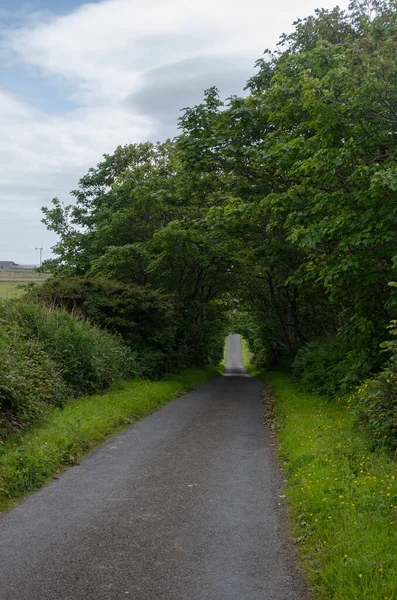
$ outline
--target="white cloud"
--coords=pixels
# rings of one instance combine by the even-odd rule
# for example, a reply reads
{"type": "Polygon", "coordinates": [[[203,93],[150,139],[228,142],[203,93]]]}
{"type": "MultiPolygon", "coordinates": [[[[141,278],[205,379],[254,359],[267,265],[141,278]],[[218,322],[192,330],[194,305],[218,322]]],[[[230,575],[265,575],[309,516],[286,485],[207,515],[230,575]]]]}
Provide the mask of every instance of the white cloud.
{"type": "Polygon", "coordinates": [[[103,153],[111,153],[117,145],[132,141],[144,141],[151,135],[151,126],[147,118],[136,116],[124,107],[84,107],[60,116],[49,115],[34,109],[8,93],[0,91],[0,255],[3,260],[12,260],[23,263],[32,263],[31,249],[38,243],[44,243],[47,252],[55,240],[40,223],[42,205],[48,205],[52,197],[58,196],[67,202],[70,190],[76,187],[79,178],[100,160],[103,153]],[[32,241],[25,245],[28,238],[32,241]],[[19,227],[14,226],[19,221],[19,227]]]}
{"type": "MultiPolygon", "coordinates": [[[[129,138],[139,141],[145,140],[150,133],[150,125],[148,120],[142,117],[138,117],[122,107],[97,107],[77,109],[63,116],[52,116],[33,109],[11,95],[0,91],[0,125],[2,132],[0,139],[0,152],[2,168],[1,178],[2,186],[12,189],[13,185],[28,182],[32,190],[47,187],[50,180],[55,185],[58,176],[62,180],[67,172],[71,175],[78,173],[83,174],[88,167],[96,163],[104,152],[112,152],[116,146],[129,138]]],[[[31,191],[31,195],[25,196],[23,205],[8,207],[9,211],[24,208],[28,211],[29,199],[35,198],[31,191]]],[[[58,191],[54,185],[54,196],[58,191]]]]}
{"type": "MultiPolygon", "coordinates": [[[[317,3],[312,0],[301,1],[298,6],[294,0],[280,0],[276,9],[262,0],[199,0],[171,0],[108,0],[100,3],[83,5],[72,13],[39,23],[35,22],[25,28],[9,32],[5,39],[5,45],[23,62],[39,69],[47,75],[66,78],[73,81],[76,86],[80,101],[92,103],[103,101],[117,101],[130,94],[140,86],[140,79],[143,73],[169,63],[208,53],[238,53],[258,58],[266,47],[274,47],[280,34],[291,26],[291,22],[297,17],[313,11],[317,3]]],[[[323,4],[334,5],[333,0],[325,0],[323,4]]]]}
{"type": "MultiPolygon", "coordinates": [[[[7,223],[20,214],[21,237],[29,237],[32,219],[40,220],[40,207],[56,195],[68,201],[67,195],[87,169],[98,162],[104,152],[112,152],[118,144],[154,139],[165,133],[172,135],[172,118],[177,119],[179,108],[198,101],[201,96],[200,87],[220,83],[221,93],[241,93],[243,81],[253,73],[253,64],[266,47],[275,47],[280,34],[291,29],[293,19],[312,13],[316,5],[316,0],[303,0],[298,5],[292,0],[280,0],[276,6],[262,0],[109,0],[98,3],[83,5],[66,16],[36,15],[22,26],[4,32],[0,48],[4,60],[13,62],[14,68],[30,69],[35,76],[53,80],[54,86],[60,81],[77,108],[55,115],[32,108],[28,98],[19,98],[0,88],[0,207],[0,258],[28,262],[17,239],[7,254],[2,242],[8,234],[7,223]],[[158,93],[164,103],[164,112],[156,97],[156,76],[159,80],[158,93]],[[167,77],[173,90],[167,89],[167,77]],[[194,70],[190,75],[185,67],[194,70]]],[[[331,8],[334,0],[325,0],[321,3],[331,8]]]]}
{"type": "Polygon", "coordinates": [[[211,26],[208,22],[199,24],[192,20],[193,14],[187,3],[176,0],[172,4],[154,0],[139,2],[131,0],[109,0],[101,3],[84,5],[71,14],[11,32],[6,36],[5,45],[23,62],[39,69],[45,74],[73,80],[77,87],[79,100],[85,102],[116,101],[131,93],[135,86],[139,86],[139,78],[143,71],[177,59],[182,55],[189,56],[204,51],[210,41],[211,26]]]}

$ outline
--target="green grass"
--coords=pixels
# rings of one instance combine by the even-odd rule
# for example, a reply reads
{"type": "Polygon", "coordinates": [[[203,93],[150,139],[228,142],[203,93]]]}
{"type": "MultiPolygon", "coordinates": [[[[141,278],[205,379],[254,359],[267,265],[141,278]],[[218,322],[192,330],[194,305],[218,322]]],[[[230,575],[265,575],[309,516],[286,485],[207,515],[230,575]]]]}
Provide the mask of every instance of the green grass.
{"type": "Polygon", "coordinates": [[[274,407],[280,454],[285,466],[287,500],[291,508],[291,528],[301,554],[313,591],[313,598],[340,600],[397,600],[397,465],[385,454],[371,452],[362,434],[355,429],[354,419],[348,405],[341,402],[327,402],[323,399],[302,392],[283,373],[267,373],[264,378],[276,389],[274,407]]]}
{"type": "Polygon", "coordinates": [[[0,269],[0,299],[8,299],[20,297],[24,292],[24,290],[17,287],[21,284],[36,283],[41,283],[51,276],[47,273],[38,273],[34,271],[26,270],[28,271],[20,271],[0,269]]]}
{"type": "Polygon", "coordinates": [[[20,297],[23,293],[23,289],[20,289],[16,286],[19,284],[10,282],[0,281],[0,299],[8,299],[20,297]]]}
{"type": "Polygon", "coordinates": [[[253,356],[249,350],[247,341],[243,338],[241,338],[242,360],[243,366],[250,375],[255,376],[259,375],[260,373],[259,369],[255,365],[250,362],[253,356]]]}
{"type": "Polygon", "coordinates": [[[37,271],[29,270],[16,270],[0,269],[0,281],[3,281],[17,283],[40,282],[44,281],[51,276],[49,273],[38,273],[37,271]]]}
{"type": "Polygon", "coordinates": [[[63,409],[54,409],[49,412],[46,422],[19,437],[15,437],[0,446],[0,511],[9,508],[27,493],[38,489],[53,476],[62,469],[73,464],[91,449],[103,442],[110,436],[213,377],[218,373],[212,370],[188,370],[158,382],[140,380],[119,384],[107,394],[87,397],[67,404],[63,409]]]}

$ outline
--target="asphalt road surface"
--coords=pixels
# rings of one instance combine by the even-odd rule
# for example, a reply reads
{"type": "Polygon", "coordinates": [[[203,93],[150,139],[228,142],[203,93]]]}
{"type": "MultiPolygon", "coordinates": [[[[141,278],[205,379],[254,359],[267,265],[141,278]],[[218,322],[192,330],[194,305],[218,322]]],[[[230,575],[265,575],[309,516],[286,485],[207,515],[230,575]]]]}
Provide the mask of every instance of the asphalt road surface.
{"type": "Polygon", "coordinates": [[[246,370],[242,365],[242,361],[241,340],[240,335],[233,334],[228,336],[227,345],[227,358],[224,373],[225,376],[230,376],[249,377],[249,376],[246,370]]]}
{"type": "MultiPolygon", "coordinates": [[[[0,522],[0,600],[7,600],[156,600],[302,600],[304,595],[292,562],[280,514],[280,480],[274,457],[272,438],[263,423],[262,383],[253,377],[217,377],[134,425],[89,455],[81,464],[66,471],[56,480],[3,516],[0,522]]],[[[228,347],[236,349],[237,341],[234,337],[228,347]]],[[[241,369],[241,363],[233,366],[241,369]]]]}

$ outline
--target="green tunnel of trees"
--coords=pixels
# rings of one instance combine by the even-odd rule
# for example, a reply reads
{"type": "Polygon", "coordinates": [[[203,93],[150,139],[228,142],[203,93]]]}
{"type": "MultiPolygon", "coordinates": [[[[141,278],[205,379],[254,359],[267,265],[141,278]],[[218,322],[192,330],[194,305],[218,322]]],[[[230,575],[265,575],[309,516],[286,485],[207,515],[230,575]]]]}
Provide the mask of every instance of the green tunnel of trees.
{"type": "Polygon", "coordinates": [[[264,55],[246,86],[246,94],[222,101],[216,88],[206,90],[202,104],[184,110],[179,122],[180,135],[162,143],[129,144],[116,149],[79,181],[72,205],[64,206],[57,198],[44,212],[46,226],[60,236],[52,260],[45,265],[56,276],[41,289],[41,296],[83,309],[90,318],[124,335],[144,353],[143,367],[153,377],[172,368],[213,363],[221,356],[224,334],[232,328],[244,334],[260,366],[292,366],[305,384],[331,397],[350,390],[371,375],[377,377],[373,394],[396,425],[394,342],[380,345],[391,336],[387,329],[396,314],[395,274],[397,257],[397,12],[394,0],[375,2],[353,2],[348,10],[319,10],[294,24],[293,33],[281,37],[278,51],[264,55]]]}

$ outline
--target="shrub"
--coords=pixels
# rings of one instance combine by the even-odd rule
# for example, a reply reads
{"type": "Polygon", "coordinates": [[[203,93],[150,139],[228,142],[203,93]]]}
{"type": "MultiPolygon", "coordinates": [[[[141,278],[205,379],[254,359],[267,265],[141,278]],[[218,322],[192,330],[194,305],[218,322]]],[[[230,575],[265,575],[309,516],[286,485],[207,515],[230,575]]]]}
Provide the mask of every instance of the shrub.
{"type": "Polygon", "coordinates": [[[0,320],[0,432],[31,423],[43,414],[48,404],[61,405],[66,399],[68,395],[68,389],[60,375],[59,369],[54,361],[49,358],[37,340],[28,338],[26,330],[15,324],[0,320]]]}
{"type": "Polygon", "coordinates": [[[62,310],[57,310],[40,306],[36,304],[22,301],[9,301],[0,303],[0,318],[7,322],[17,326],[23,331],[24,338],[28,341],[34,341],[58,367],[59,373],[71,392],[78,394],[91,393],[105,389],[114,381],[124,378],[132,378],[137,372],[133,354],[117,337],[92,325],[82,318],[74,316],[62,310]]]}
{"type": "Polygon", "coordinates": [[[358,421],[361,426],[370,440],[373,447],[384,447],[397,452],[397,361],[393,360],[388,367],[377,376],[365,382],[351,398],[356,406],[356,412],[358,421]]]}
{"type": "Polygon", "coordinates": [[[121,335],[124,341],[135,351],[141,374],[146,377],[157,377],[162,375],[173,365],[174,353],[175,322],[173,305],[169,297],[148,286],[139,286],[111,280],[77,277],[62,279],[50,279],[31,293],[35,298],[45,302],[65,309],[70,312],[80,313],[100,327],[121,335]]]}
{"type": "MultiPolygon", "coordinates": [[[[390,360],[380,374],[366,381],[351,398],[356,407],[358,420],[374,446],[382,446],[397,452],[397,341],[394,339],[383,343],[381,347],[390,353],[390,360]]],[[[397,336],[397,321],[392,321],[389,328],[393,336],[397,336]]]]}
{"type": "Polygon", "coordinates": [[[371,351],[366,346],[359,350],[349,347],[343,336],[335,336],[322,340],[315,340],[302,347],[298,352],[292,364],[293,373],[301,382],[303,386],[309,390],[332,398],[340,392],[347,393],[360,383],[371,371],[375,367],[371,351]]]}

